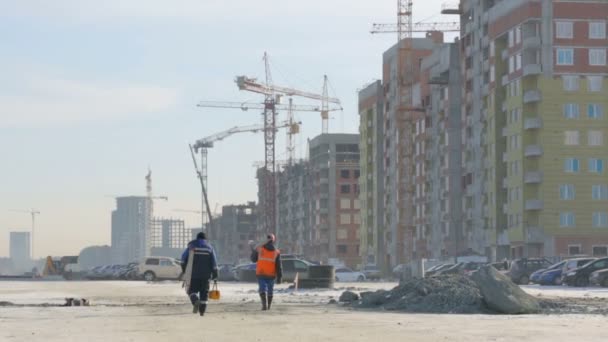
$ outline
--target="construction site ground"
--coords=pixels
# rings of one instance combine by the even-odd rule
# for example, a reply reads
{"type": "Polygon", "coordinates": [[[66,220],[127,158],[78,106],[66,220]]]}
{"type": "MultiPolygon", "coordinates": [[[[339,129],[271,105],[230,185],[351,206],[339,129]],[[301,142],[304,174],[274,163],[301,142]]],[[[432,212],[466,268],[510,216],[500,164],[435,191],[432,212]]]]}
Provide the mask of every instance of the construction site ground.
{"type": "MultiPolygon", "coordinates": [[[[205,318],[194,314],[179,282],[123,282],[5,281],[0,283],[0,341],[201,341],[383,341],[512,341],[516,340],[537,341],[606,341],[607,315],[561,313],[553,314],[515,316],[499,315],[413,314],[352,309],[329,303],[331,299],[337,299],[344,290],[367,291],[393,288],[396,283],[336,283],[335,290],[306,290],[295,293],[285,285],[279,285],[272,311],[261,312],[255,284],[231,283],[220,283],[221,301],[211,303],[205,318]],[[65,302],[66,297],[87,298],[92,304],[88,307],[57,307],[65,302]]],[[[595,298],[604,303],[608,296],[608,289],[526,286],[525,291],[542,298],[554,298],[573,303],[590,303],[595,298]]]]}

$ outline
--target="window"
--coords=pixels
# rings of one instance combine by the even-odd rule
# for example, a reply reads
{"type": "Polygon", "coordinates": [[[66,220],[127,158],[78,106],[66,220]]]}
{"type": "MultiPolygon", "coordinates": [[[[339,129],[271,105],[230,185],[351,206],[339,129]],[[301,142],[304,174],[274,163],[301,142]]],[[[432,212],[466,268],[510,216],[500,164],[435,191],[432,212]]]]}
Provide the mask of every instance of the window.
{"type": "Polygon", "coordinates": [[[508,47],[513,47],[514,45],[514,31],[512,30],[511,29],[508,33],[508,47]]]}
{"type": "Polygon", "coordinates": [[[608,213],[606,212],[594,212],[593,215],[593,227],[596,228],[604,228],[608,227],[608,213]]]}
{"type": "Polygon", "coordinates": [[[556,22],[556,38],[567,39],[572,39],[573,37],[573,22],[556,22]]]}
{"type": "Polygon", "coordinates": [[[169,260],[162,259],[164,260],[160,260],[160,266],[171,266],[174,264],[169,260]]]}
{"type": "Polygon", "coordinates": [[[520,70],[522,67],[522,57],[521,53],[516,55],[516,63],[515,68],[516,70],[520,70]]]}
{"type": "Polygon", "coordinates": [[[588,104],[587,109],[587,113],[589,118],[594,119],[598,119],[602,118],[603,112],[602,106],[599,104],[588,104]]]}
{"type": "Polygon", "coordinates": [[[340,201],[340,208],[343,209],[350,209],[351,207],[351,202],[350,198],[341,198],[340,201]]]}
{"type": "Polygon", "coordinates": [[[575,145],[579,145],[579,132],[577,131],[565,131],[565,145],[569,145],[570,146],[575,145]]]}
{"type": "Polygon", "coordinates": [[[594,257],[604,257],[608,256],[608,246],[593,246],[592,249],[593,250],[592,253],[594,257]]]}
{"type": "Polygon", "coordinates": [[[570,75],[571,76],[562,76],[563,80],[563,87],[565,91],[578,91],[579,89],[579,77],[570,75]]]}
{"type": "MultiPolygon", "coordinates": [[[[353,204],[353,209],[359,210],[361,207],[360,200],[358,199],[354,199],[353,204]]],[[[371,193],[370,194],[371,196],[371,193]]]]}
{"type": "Polygon", "coordinates": [[[349,214],[340,214],[340,224],[344,225],[348,225],[352,223],[351,219],[351,215],[349,214]]]}
{"type": "Polygon", "coordinates": [[[512,57],[509,57],[509,73],[513,73],[515,70],[515,60],[514,56],[510,56],[512,57]]]}
{"type": "Polygon", "coordinates": [[[606,22],[590,22],[589,25],[589,38],[592,39],[606,39],[606,22]]]}
{"type": "Polygon", "coordinates": [[[565,184],[560,186],[560,199],[563,200],[574,200],[575,198],[575,189],[574,185],[570,184],[565,184]]]}
{"type": "Polygon", "coordinates": [[[495,67],[493,64],[490,68],[490,82],[495,82],[495,67]]]}
{"type": "Polygon", "coordinates": [[[581,245],[568,245],[568,254],[571,256],[580,255],[581,253],[581,245]]]}
{"type": "Polygon", "coordinates": [[[587,76],[588,86],[588,91],[591,92],[601,92],[602,88],[603,77],[601,76],[587,76]]]}
{"type": "Polygon", "coordinates": [[[560,227],[574,227],[575,225],[575,217],[574,213],[570,212],[562,212],[564,213],[560,213],[560,227]]]}
{"type": "Polygon", "coordinates": [[[573,49],[572,49],[560,48],[562,49],[557,49],[557,65],[573,65],[574,63],[574,53],[573,49]]]}
{"type": "Polygon", "coordinates": [[[603,132],[601,131],[597,131],[593,130],[595,131],[589,131],[588,134],[588,145],[591,146],[602,146],[603,144],[603,132]]]}
{"type": "Polygon", "coordinates": [[[348,239],[348,231],[349,230],[341,228],[343,229],[337,229],[337,239],[339,239],[343,240],[348,239]]]}
{"type": "Polygon", "coordinates": [[[515,30],[515,44],[517,44],[521,43],[522,37],[522,31],[521,26],[518,26],[515,30]]]}
{"type": "Polygon", "coordinates": [[[353,170],[354,174],[354,178],[357,179],[360,177],[360,170],[353,170]]]}
{"type": "Polygon", "coordinates": [[[589,171],[593,173],[602,173],[603,171],[603,161],[602,159],[590,158],[589,161],[589,171]]]}
{"type": "Polygon", "coordinates": [[[308,270],[308,266],[303,262],[298,260],[294,260],[294,267],[296,272],[307,272],[308,270]]]}
{"type": "Polygon", "coordinates": [[[355,215],[353,219],[353,223],[357,225],[359,225],[361,223],[361,219],[360,215],[355,215]]]}
{"type": "Polygon", "coordinates": [[[589,65],[594,66],[605,66],[606,64],[606,49],[589,49],[589,65]]]}
{"type": "Polygon", "coordinates": [[[593,185],[592,188],[592,199],[595,200],[608,200],[608,185],[593,185]]]}
{"type": "Polygon", "coordinates": [[[574,103],[568,103],[563,106],[564,116],[565,117],[569,119],[574,119],[579,117],[579,105],[574,103]]]}
{"type": "Polygon", "coordinates": [[[341,178],[349,178],[350,176],[350,171],[348,170],[341,170],[340,173],[341,178]]]}
{"type": "Polygon", "coordinates": [[[348,184],[344,184],[346,185],[341,185],[340,190],[340,191],[342,194],[346,194],[350,193],[350,185],[348,184]]]}
{"type": "MultiPolygon", "coordinates": [[[[347,252],[347,246],[345,245],[337,245],[337,250],[339,254],[346,254],[347,252]]],[[[337,273],[344,273],[349,271],[345,269],[344,269],[340,269],[340,272],[337,273]]]]}
{"type": "Polygon", "coordinates": [[[564,171],[570,173],[580,172],[579,171],[580,166],[579,164],[579,160],[575,158],[569,158],[565,160],[564,171]]]}
{"type": "Polygon", "coordinates": [[[159,265],[159,259],[155,258],[150,258],[146,260],[146,265],[159,265]]]}

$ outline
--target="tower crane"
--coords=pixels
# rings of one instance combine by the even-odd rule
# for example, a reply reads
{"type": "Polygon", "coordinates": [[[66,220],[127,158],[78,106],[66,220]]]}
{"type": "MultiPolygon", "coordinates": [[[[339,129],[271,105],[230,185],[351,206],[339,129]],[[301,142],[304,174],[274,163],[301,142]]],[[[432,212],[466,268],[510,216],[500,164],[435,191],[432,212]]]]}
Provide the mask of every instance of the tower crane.
{"type": "Polygon", "coordinates": [[[13,212],[27,213],[31,215],[31,238],[30,236],[31,242],[30,244],[31,248],[31,258],[34,259],[34,242],[35,222],[35,217],[41,213],[37,210],[32,208],[33,209],[27,210],[9,210],[13,212]]]}
{"type": "MultiPolygon", "coordinates": [[[[288,121],[290,124],[287,131],[287,157],[290,165],[295,159],[295,137],[300,131],[300,124],[294,120],[293,112],[320,112],[324,111],[321,107],[313,105],[295,105],[290,97],[289,104],[275,104],[275,109],[280,111],[284,110],[288,112],[288,121]]],[[[231,108],[240,109],[244,111],[253,110],[265,110],[265,104],[261,103],[236,102],[220,101],[202,101],[196,106],[207,108],[231,108]]],[[[327,112],[340,111],[344,109],[339,106],[331,106],[326,109],[327,112]]]]}
{"type": "MultiPolygon", "coordinates": [[[[265,131],[265,125],[259,124],[252,124],[254,125],[240,126],[236,126],[223,131],[198,140],[192,145],[190,147],[194,164],[195,170],[201,184],[202,199],[201,214],[201,224],[204,229],[205,217],[207,214],[210,224],[212,219],[208,203],[207,194],[208,162],[207,164],[208,150],[209,148],[213,148],[215,143],[235,134],[247,132],[256,133],[265,131]],[[201,167],[199,168],[194,154],[200,152],[201,156],[201,167]]],[[[292,130],[296,128],[299,129],[300,122],[286,122],[281,123],[275,127],[275,131],[281,128],[288,128],[292,130]]],[[[220,107],[223,108],[242,108],[240,107],[220,107]]],[[[219,105],[220,101],[215,103],[219,105]]],[[[227,104],[231,103],[223,103],[227,104]]]]}
{"type": "MultiPolygon", "coordinates": [[[[412,33],[417,32],[439,31],[444,32],[460,32],[460,26],[459,22],[419,22],[412,25],[412,33]]],[[[372,29],[370,33],[374,34],[387,33],[399,33],[399,24],[379,23],[374,23],[372,29]]]]}

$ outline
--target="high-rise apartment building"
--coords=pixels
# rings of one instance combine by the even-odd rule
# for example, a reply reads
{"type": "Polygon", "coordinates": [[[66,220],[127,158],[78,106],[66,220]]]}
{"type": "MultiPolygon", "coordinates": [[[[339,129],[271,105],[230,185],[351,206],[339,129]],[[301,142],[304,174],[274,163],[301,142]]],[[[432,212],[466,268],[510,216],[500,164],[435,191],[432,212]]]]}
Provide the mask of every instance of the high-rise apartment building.
{"type": "Polygon", "coordinates": [[[308,162],[304,161],[300,161],[290,165],[286,165],[281,171],[277,173],[278,182],[277,193],[277,231],[276,233],[281,251],[301,255],[308,254],[310,251],[311,231],[310,198],[311,187],[310,168],[308,162]]]}
{"type": "Polygon", "coordinates": [[[255,202],[251,202],[241,205],[230,205],[222,207],[222,216],[215,219],[210,231],[213,237],[210,241],[217,254],[218,262],[223,263],[235,263],[248,260],[250,256],[251,252],[249,241],[261,242],[257,238],[258,216],[257,212],[258,208],[255,202]]]}
{"type": "Polygon", "coordinates": [[[385,234],[384,217],[384,132],[384,120],[383,116],[384,106],[384,93],[381,81],[376,81],[359,91],[360,141],[360,164],[361,174],[359,179],[361,208],[360,213],[361,217],[360,232],[360,250],[361,260],[364,265],[376,265],[386,272],[386,255],[384,243],[385,234]]]}
{"type": "Polygon", "coordinates": [[[461,98],[460,47],[458,43],[446,43],[434,47],[432,54],[421,60],[421,74],[418,80],[421,91],[419,101],[426,114],[424,121],[419,121],[415,129],[417,136],[414,153],[416,161],[424,161],[424,167],[416,167],[417,176],[415,204],[416,208],[416,231],[414,235],[414,255],[418,258],[422,257],[438,259],[447,256],[454,257],[466,249],[464,241],[461,213],[462,193],[462,177],[461,154],[462,147],[461,130],[461,98]],[[426,171],[423,178],[419,176],[422,170],[426,171]]]}
{"type": "Polygon", "coordinates": [[[24,268],[25,266],[29,265],[31,248],[30,232],[10,232],[10,236],[9,255],[14,267],[18,269],[24,268]]]}
{"type": "Polygon", "coordinates": [[[463,163],[465,198],[463,209],[465,230],[470,248],[496,258],[530,256],[606,255],[608,243],[608,174],[605,169],[608,152],[605,136],[608,132],[608,122],[605,111],[608,105],[607,28],[608,1],[496,0],[462,0],[460,5],[463,84],[463,163]]]}
{"type": "Polygon", "coordinates": [[[309,150],[312,188],[311,192],[312,232],[312,258],[326,263],[333,260],[340,261],[351,267],[355,267],[360,263],[359,242],[360,209],[359,192],[359,179],[360,175],[359,156],[359,134],[322,134],[309,141],[309,150]]]}
{"type": "Polygon", "coordinates": [[[111,245],[113,252],[114,263],[127,263],[140,260],[144,257],[150,254],[150,244],[152,200],[147,197],[129,196],[131,197],[120,197],[116,198],[117,208],[112,212],[111,227],[111,245]]]}
{"type": "Polygon", "coordinates": [[[406,102],[407,97],[420,102],[420,84],[413,84],[420,72],[420,60],[432,53],[433,49],[443,41],[443,35],[439,32],[428,33],[426,38],[414,38],[410,41],[403,40],[385,52],[383,56],[384,119],[384,196],[386,239],[387,265],[394,266],[411,260],[414,256],[413,239],[417,225],[424,224],[415,222],[416,209],[415,200],[415,184],[422,181],[425,174],[424,160],[415,160],[414,149],[417,139],[422,139],[423,132],[415,130],[425,119],[424,110],[413,107],[421,107],[421,103],[406,102]]]}

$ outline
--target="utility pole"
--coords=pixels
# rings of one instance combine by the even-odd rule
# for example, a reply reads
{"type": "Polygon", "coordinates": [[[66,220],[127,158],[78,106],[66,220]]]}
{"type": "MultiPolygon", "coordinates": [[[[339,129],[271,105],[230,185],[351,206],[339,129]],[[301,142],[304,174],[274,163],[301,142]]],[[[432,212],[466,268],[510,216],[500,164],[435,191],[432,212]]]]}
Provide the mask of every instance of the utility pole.
{"type": "Polygon", "coordinates": [[[31,242],[30,248],[31,250],[31,257],[33,261],[34,259],[34,242],[35,222],[35,217],[41,213],[37,210],[32,208],[33,209],[27,210],[9,210],[13,212],[29,213],[31,216],[31,238],[30,236],[31,242]]]}

